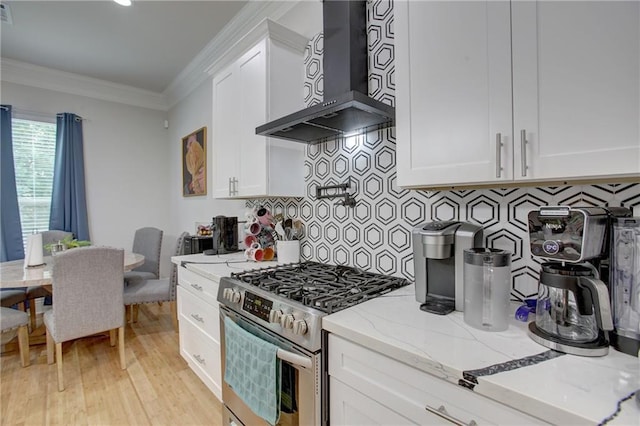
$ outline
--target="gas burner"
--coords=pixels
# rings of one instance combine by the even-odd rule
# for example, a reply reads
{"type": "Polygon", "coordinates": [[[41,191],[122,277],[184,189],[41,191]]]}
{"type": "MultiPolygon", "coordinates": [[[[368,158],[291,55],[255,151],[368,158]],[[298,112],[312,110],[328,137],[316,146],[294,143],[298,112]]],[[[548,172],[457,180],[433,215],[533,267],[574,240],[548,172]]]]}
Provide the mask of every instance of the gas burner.
{"type": "Polygon", "coordinates": [[[363,271],[356,268],[340,265],[331,265],[312,262],[304,262],[293,264],[283,265],[238,273],[233,273],[231,277],[242,281],[279,296],[328,313],[335,312],[387,293],[395,289],[410,284],[405,279],[363,271]]]}

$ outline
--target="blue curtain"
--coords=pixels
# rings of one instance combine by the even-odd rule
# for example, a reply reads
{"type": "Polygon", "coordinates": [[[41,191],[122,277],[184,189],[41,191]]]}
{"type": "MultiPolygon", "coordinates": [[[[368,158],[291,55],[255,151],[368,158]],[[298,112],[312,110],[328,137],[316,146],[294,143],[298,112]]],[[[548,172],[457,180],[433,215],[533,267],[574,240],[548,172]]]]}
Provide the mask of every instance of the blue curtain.
{"type": "Polygon", "coordinates": [[[12,141],[11,112],[11,106],[1,105],[0,110],[1,149],[0,154],[0,189],[1,193],[0,210],[0,262],[25,258],[23,245],[21,225],[16,188],[15,171],[12,141]]]}
{"type": "Polygon", "coordinates": [[[90,240],[89,233],[86,203],[83,146],[82,118],[70,113],[57,114],[56,149],[49,229],[63,230],[73,233],[78,240],[90,240]]]}

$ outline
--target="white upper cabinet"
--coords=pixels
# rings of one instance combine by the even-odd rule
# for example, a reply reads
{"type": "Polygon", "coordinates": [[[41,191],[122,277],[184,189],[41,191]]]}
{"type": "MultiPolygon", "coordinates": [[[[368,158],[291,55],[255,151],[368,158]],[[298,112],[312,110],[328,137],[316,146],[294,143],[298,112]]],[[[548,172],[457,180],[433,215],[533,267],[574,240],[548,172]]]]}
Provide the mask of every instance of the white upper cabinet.
{"type": "Polygon", "coordinates": [[[453,182],[478,182],[496,179],[511,179],[513,174],[510,161],[503,160],[513,153],[509,146],[512,140],[509,23],[509,4],[504,2],[416,2],[395,2],[396,62],[396,119],[398,184],[403,186],[447,184],[453,182]],[[499,153],[496,147],[497,134],[504,145],[499,153]],[[503,159],[499,176],[496,172],[499,156],[503,159]]]}
{"type": "MultiPolygon", "coordinates": [[[[267,122],[303,108],[303,55],[308,41],[304,37],[266,19],[256,31],[265,32],[253,45],[242,49],[242,53],[225,68],[216,70],[213,80],[213,159],[214,198],[240,198],[278,196],[304,197],[304,144],[273,139],[255,134],[255,128],[267,122]]],[[[249,33],[248,38],[257,38],[249,33]]]]}
{"type": "Polygon", "coordinates": [[[485,184],[504,182],[570,180],[590,178],[634,177],[640,175],[640,2],[538,2],[528,1],[413,2],[399,1],[395,3],[397,162],[398,185],[405,187],[424,187],[485,184]]]}
{"type": "Polygon", "coordinates": [[[640,1],[557,1],[525,2],[513,1],[512,6],[513,44],[514,129],[517,143],[522,144],[521,137],[523,130],[528,143],[525,150],[515,149],[516,179],[577,178],[597,176],[620,176],[640,173],[640,1]],[[526,164],[526,173],[522,168],[526,164]]]}

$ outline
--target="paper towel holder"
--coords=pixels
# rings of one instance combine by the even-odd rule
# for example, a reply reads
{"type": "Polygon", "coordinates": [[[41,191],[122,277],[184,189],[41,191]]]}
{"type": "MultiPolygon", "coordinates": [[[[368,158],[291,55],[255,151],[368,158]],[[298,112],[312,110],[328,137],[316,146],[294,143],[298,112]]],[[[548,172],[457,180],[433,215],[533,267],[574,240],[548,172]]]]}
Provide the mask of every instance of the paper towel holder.
{"type": "Polygon", "coordinates": [[[25,268],[32,268],[44,266],[43,255],[42,234],[36,233],[37,234],[30,235],[27,240],[27,245],[25,255],[24,263],[25,268]]]}

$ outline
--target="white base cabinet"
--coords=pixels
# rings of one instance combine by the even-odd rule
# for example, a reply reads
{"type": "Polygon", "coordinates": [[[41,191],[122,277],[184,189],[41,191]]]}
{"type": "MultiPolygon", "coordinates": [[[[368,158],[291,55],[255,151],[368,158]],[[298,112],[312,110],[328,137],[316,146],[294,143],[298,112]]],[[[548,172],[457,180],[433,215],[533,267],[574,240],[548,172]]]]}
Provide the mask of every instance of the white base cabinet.
{"type": "Polygon", "coordinates": [[[640,178],[640,2],[582,1],[397,1],[395,5],[396,89],[396,136],[398,185],[405,188],[596,179],[640,178]]]}
{"type": "MultiPolygon", "coordinates": [[[[305,144],[274,139],[254,134],[256,127],[303,108],[303,56],[308,40],[302,36],[267,19],[253,31],[263,34],[259,41],[243,52],[230,64],[216,73],[213,79],[213,129],[212,133],[213,171],[213,194],[215,198],[243,198],[276,196],[301,197],[305,195],[304,176],[304,164],[305,144]]],[[[255,34],[249,34],[244,38],[256,38],[255,34]]]]}
{"type": "Polygon", "coordinates": [[[330,333],[328,354],[329,358],[329,416],[332,425],[393,425],[416,424],[420,425],[433,424],[545,424],[543,421],[466,389],[443,380],[330,333]]]}
{"type": "Polygon", "coordinates": [[[177,299],[179,322],[179,337],[180,353],[194,372],[216,396],[220,400],[222,400],[221,387],[221,365],[220,342],[219,311],[217,299],[218,283],[214,281],[203,277],[183,267],[178,267],[178,276],[177,299]]]}

